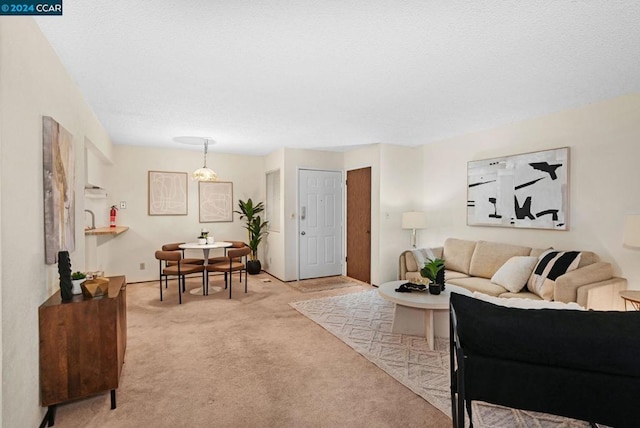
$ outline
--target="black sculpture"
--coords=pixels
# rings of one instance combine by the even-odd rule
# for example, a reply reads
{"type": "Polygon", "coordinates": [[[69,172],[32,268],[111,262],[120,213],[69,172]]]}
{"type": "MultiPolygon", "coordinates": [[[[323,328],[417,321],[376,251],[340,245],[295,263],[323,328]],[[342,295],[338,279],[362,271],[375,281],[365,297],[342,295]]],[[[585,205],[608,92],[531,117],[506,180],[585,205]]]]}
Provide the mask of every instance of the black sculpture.
{"type": "Polygon", "coordinates": [[[68,302],[72,301],[73,296],[72,292],[73,284],[71,278],[71,264],[69,255],[68,251],[58,251],[58,268],[60,283],[61,297],[63,302],[68,302]]]}

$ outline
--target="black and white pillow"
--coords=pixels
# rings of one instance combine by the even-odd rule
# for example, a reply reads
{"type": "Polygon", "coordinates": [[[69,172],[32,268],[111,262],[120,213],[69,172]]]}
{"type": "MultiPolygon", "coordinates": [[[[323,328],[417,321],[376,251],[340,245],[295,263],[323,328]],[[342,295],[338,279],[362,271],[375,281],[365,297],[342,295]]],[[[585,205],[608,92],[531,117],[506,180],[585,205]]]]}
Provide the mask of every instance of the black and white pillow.
{"type": "Polygon", "coordinates": [[[546,300],[552,300],[554,295],[555,282],[558,277],[568,272],[577,268],[580,262],[581,253],[576,251],[563,251],[547,250],[540,256],[527,284],[528,290],[546,300]]]}

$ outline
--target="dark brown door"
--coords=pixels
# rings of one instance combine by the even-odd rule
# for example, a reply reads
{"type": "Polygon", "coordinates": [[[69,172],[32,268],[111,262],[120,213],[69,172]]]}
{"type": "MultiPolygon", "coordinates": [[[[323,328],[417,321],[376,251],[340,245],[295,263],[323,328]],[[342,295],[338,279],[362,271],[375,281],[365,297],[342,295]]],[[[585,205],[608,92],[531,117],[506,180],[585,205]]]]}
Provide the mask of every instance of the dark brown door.
{"type": "Polygon", "coordinates": [[[346,233],[347,249],[347,276],[371,284],[371,167],[358,169],[347,171],[347,190],[346,205],[347,229],[346,233]]]}

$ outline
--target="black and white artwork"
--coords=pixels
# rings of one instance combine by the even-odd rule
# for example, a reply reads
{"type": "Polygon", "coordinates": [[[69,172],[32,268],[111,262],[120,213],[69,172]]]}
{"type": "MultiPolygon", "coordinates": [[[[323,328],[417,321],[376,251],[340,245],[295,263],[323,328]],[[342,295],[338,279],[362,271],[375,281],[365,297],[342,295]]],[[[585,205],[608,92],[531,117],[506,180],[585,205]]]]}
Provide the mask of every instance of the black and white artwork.
{"type": "Polygon", "coordinates": [[[474,226],[495,226],[560,230],[568,230],[568,175],[569,147],[468,162],[467,217],[467,224],[474,226]]]}

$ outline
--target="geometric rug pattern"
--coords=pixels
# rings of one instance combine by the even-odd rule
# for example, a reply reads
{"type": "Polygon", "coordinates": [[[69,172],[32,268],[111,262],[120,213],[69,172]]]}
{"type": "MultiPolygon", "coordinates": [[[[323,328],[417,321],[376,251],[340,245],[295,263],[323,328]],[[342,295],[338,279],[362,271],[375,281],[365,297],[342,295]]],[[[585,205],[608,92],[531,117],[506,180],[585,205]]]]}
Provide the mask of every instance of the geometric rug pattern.
{"type": "MultiPolygon", "coordinates": [[[[450,417],[451,413],[449,370],[449,343],[447,338],[436,338],[434,351],[430,350],[424,337],[391,333],[391,329],[395,307],[394,303],[382,299],[376,290],[369,291],[290,303],[292,307],[334,335],[402,384],[450,417]]],[[[474,427],[485,428],[491,427],[518,428],[538,427],[543,428],[580,428],[589,427],[589,423],[542,413],[512,409],[487,403],[473,401],[473,415],[474,427]]]]}

